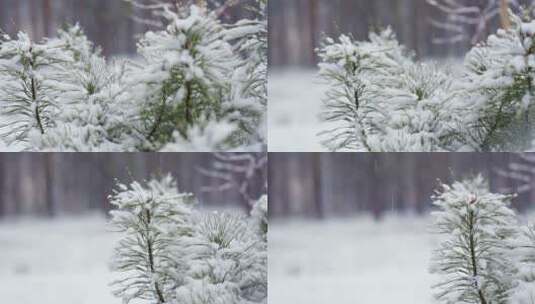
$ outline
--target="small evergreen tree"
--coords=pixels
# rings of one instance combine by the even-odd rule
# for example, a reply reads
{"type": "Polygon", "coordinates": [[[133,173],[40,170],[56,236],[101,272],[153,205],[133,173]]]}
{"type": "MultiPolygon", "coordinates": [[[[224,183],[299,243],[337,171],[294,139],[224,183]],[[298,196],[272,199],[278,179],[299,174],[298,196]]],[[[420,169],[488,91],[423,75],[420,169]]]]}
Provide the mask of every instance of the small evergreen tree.
{"type": "Polygon", "coordinates": [[[119,209],[111,211],[112,225],[125,235],[116,248],[113,269],[125,273],[125,278],[118,280],[112,284],[116,287],[115,294],[123,298],[125,304],[135,298],[147,300],[154,304],[171,303],[175,297],[175,289],[182,275],[179,270],[188,266],[182,260],[181,256],[184,252],[178,241],[192,233],[193,227],[190,217],[192,210],[193,200],[191,194],[182,194],[178,192],[175,181],[169,175],[159,180],[152,180],[145,185],[135,182],[127,186],[121,184],[110,198],[110,203],[119,209]]]}
{"type": "Polygon", "coordinates": [[[320,75],[330,87],[326,95],[323,119],[337,124],[334,129],[323,133],[326,138],[325,145],[333,150],[345,149],[371,152],[390,151],[429,151],[454,150],[456,141],[453,132],[457,118],[455,109],[448,104],[451,81],[449,75],[441,72],[432,66],[413,62],[411,54],[397,42],[395,35],[391,29],[386,29],[378,34],[370,33],[370,41],[358,42],[345,35],[341,36],[338,43],[328,37],[318,52],[322,61],[320,65],[320,75]]]}
{"type": "Polygon", "coordinates": [[[165,30],[157,32],[148,32],[139,43],[139,52],[145,60],[131,78],[133,85],[133,98],[139,100],[140,127],[145,133],[147,144],[157,149],[171,141],[175,131],[187,139],[188,131],[202,122],[221,119],[221,107],[230,89],[228,80],[231,72],[236,66],[237,61],[230,45],[225,40],[223,27],[213,13],[192,5],[189,12],[176,14],[168,10],[164,11],[169,24],[165,30]]]}
{"type": "Polygon", "coordinates": [[[220,19],[221,12],[238,2],[209,1],[199,6],[155,0],[148,6],[135,1],[127,1],[138,8],[153,10],[153,16],[166,21],[167,27],[163,30],[146,33],[137,45],[142,59],[106,60],[101,53],[86,37],[78,24],[58,31],[58,37],[37,43],[31,41],[25,33],[19,33],[16,40],[3,34],[0,40],[0,137],[2,145],[11,150],[52,151],[190,151],[265,150],[265,118],[267,94],[267,23],[264,12],[267,1],[259,0],[258,20],[240,20],[234,25],[224,24],[220,19]]]}
{"type": "Polygon", "coordinates": [[[254,20],[241,20],[227,30],[227,39],[238,42],[234,43],[235,52],[240,55],[240,62],[233,74],[231,103],[227,108],[231,120],[240,126],[232,136],[232,140],[238,144],[249,146],[255,144],[267,145],[266,133],[267,93],[268,44],[267,11],[268,0],[256,0],[258,6],[251,10],[259,17],[254,20]]]}
{"type": "Polygon", "coordinates": [[[511,26],[506,29],[500,29],[485,42],[477,45],[467,54],[463,69],[454,73],[446,70],[441,71],[431,65],[414,62],[390,30],[370,35],[370,41],[354,41],[343,34],[338,43],[328,37],[318,52],[322,61],[320,65],[320,75],[329,86],[325,100],[324,120],[335,123],[334,129],[321,133],[326,137],[325,145],[332,150],[391,151],[523,151],[531,149],[535,141],[533,105],[535,70],[535,22],[529,13],[520,16],[510,13],[511,26]]]}
{"type": "Polygon", "coordinates": [[[87,38],[78,24],[59,31],[58,40],[62,47],[72,59],[61,64],[55,75],[61,82],[62,92],[58,93],[58,106],[54,116],[55,126],[45,136],[41,138],[41,142],[33,144],[36,150],[50,149],[64,151],[122,151],[133,149],[124,140],[124,134],[120,134],[124,129],[121,117],[125,115],[121,109],[121,100],[120,95],[123,91],[118,85],[120,74],[113,70],[114,64],[107,63],[100,53],[100,49],[95,47],[87,38]]]}
{"type": "Polygon", "coordinates": [[[508,30],[499,29],[496,35],[491,35],[486,42],[477,46],[470,51],[466,57],[466,75],[459,82],[462,91],[456,101],[467,108],[467,113],[472,120],[467,120],[470,127],[469,144],[473,146],[475,150],[490,151],[523,151],[530,148],[533,138],[533,127],[535,119],[533,112],[535,65],[533,58],[535,54],[535,21],[528,20],[524,21],[519,16],[511,15],[512,25],[508,30]]]}
{"type": "Polygon", "coordinates": [[[244,217],[223,213],[224,214],[215,213],[202,216],[194,232],[191,250],[193,251],[187,283],[177,289],[178,303],[205,304],[219,303],[224,304],[260,303],[267,298],[267,248],[262,247],[263,242],[257,236],[247,225],[247,221],[244,217]]]}
{"type": "Polygon", "coordinates": [[[122,184],[110,198],[111,203],[119,209],[112,211],[112,225],[125,235],[117,246],[113,265],[114,269],[123,273],[124,277],[114,282],[115,294],[123,298],[126,303],[135,299],[147,300],[151,303],[188,304],[240,304],[267,303],[267,238],[265,232],[258,231],[265,228],[267,233],[267,217],[260,209],[267,211],[267,199],[260,201],[258,210],[251,218],[225,213],[215,213],[205,214],[194,209],[192,195],[178,193],[175,182],[169,175],[162,179],[149,181],[145,186],[135,181],[128,186],[122,184]],[[266,220],[260,225],[261,217],[266,220]]]}
{"type": "Polygon", "coordinates": [[[535,304],[535,226],[529,225],[520,229],[519,237],[514,243],[515,246],[513,255],[516,259],[517,267],[519,271],[517,277],[517,284],[511,296],[511,303],[522,304],[535,304]]]}
{"type": "Polygon", "coordinates": [[[492,304],[507,303],[510,295],[515,286],[515,280],[517,269],[511,254],[513,243],[517,230],[515,214],[508,206],[512,196],[490,193],[483,178],[479,176],[473,179],[460,182],[455,182],[452,186],[444,185],[434,198],[434,204],[439,210],[433,213],[436,220],[434,226],[439,234],[443,235],[444,239],[434,253],[432,271],[442,276],[443,280],[434,287],[438,290],[436,298],[445,303],[469,303],[492,304]]]}
{"type": "Polygon", "coordinates": [[[68,53],[64,49],[59,40],[46,40],[41,43],[32,42],[27,34],[20,32],[15,40],[5,34],[0,42],[0,74],[4,75],[0,86],[0,97],[1,107],[0,114],[4,120],[0,128],[0,135],[7,144],[20,143],[26,148],[31,141],[47,133],[48,129],[54,126],[55,122],[53,115],[58,107],[58,96],[62,89],[58,84],[61,80],[54,77],[60,63],[65,63],[71,60],[68,53]]]}

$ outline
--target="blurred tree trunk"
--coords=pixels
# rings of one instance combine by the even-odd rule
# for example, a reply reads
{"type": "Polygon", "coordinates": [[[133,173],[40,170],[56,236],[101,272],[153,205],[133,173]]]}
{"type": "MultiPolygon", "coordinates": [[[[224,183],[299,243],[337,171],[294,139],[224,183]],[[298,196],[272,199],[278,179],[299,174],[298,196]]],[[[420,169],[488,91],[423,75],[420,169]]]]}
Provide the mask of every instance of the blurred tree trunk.
{"type": "Polygon", "coordinates": [[[313,189],[314,195],[313,199],[315,204],[315,210],[316,216],[320,219],[324,217],[324,213],[322,191],[322,181],[321,153],[313,153],[312,169],[313,181],[313,189]]]}
{"type": "Polygon", "coordinates": [[[370,182],[371,190],[371,200],[369,203],[373,215],[376,220],[380,220],[382,216],[384,211],[385,197],[384,193],[388,186],[383,182],[382,175],[380,171],[381,161],[381,154],[374,153],[372,159],[369,163],[367,169],[369,173],[370,182]]]}
{"type": "Polygon", "coordinates": [[[310,48],[310,53],[311,63],[315,62],[316,60],[316,56],[315,47],[319,47],[318,40],[318,35],[320,34],[318,31],[318,5],[317,0],[310,0],[310,11],[309,15],[310,21],[311,41],[311,45],[315,46],[313,47],[315,48],[310,48]]]}
{"type": "Polygon", "coordinates": [[[51,31],[50,30],[53,22],[52,21],[53,19],[51,9],[51,5],[50,0],[43,0],[43,9],[42,7],[43,15],[43,34],[45,37],[49,37],[51,35],[51,31]]]}
{"type": "Polygon", "coordinates": [[[509,15],[509,0],[500,0],[500,17],[501,25],[503,29],[509,29],[511,26],[511,21],[509,15]]]}
{"type": "Polygon", "coordinates": [[[54,153],[47,153],[45,160],[44,158],[45,164],[45,175],[46,207],[48,216],[54,216],[56,213],[55,206],[54,183],[54,153]]]}

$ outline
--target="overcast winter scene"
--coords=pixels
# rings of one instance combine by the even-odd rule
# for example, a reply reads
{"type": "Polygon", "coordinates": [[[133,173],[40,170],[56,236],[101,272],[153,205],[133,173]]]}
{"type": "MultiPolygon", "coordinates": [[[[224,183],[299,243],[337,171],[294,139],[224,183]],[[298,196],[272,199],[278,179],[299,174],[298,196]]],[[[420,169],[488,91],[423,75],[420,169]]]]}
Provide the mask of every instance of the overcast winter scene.
{"type": "Polygon", "coordinates": [[[535,154],[435,153],[385,153],[377,154],[317,153],[271,153],[269,165],[270,228],[269,233],[269,303],[278,304],[308,303],[367,304],[398,303],[424,304],[437,303],[497,303],[520,304],[535,303],[535,225],[534,201],[535,197],[535,154]]]}
{"type": "Polygon", "coordinates": [[[266,154],[244,153],[219,154],[199,153],[161,154],[47,154],[5,153],[0,156],[0,293],[2,303],[45,304],[99,303],[237,304],[267,303],[267,237],[266,154]]]}
{"type": "Polygon", "coordinates": [[[266,0],[0,0],[0,150],[7,151],[206,151],[258,152],[266,150],[267,72],[267,33],[266,0]]]}
{"type": "Polygon", "coordinates": [[[528,0],[338,0],[334,1],[304,0],[295,1],[271,0],[269,8],[270,65],[269,86],[270,97],[269,118],[269,151],[342,151],[387,152],[476,151],[531,151],[534,147],[534,89],[535,2],[528,0]]]}

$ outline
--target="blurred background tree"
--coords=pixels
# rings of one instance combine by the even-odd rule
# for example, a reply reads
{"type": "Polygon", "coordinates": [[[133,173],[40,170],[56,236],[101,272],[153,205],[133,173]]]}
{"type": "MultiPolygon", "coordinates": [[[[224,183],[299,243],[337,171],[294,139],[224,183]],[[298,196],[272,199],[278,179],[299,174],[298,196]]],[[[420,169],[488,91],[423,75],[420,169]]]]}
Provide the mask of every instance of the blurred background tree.
{"type": "MultiPolygon", "coordinates": [[[[150,18],[151,13],[122,0],[0,0],[0,28],[9,34],[14,34],[21,30],[27,32],[33,40],[55,35],[56,29],[68,23],[73,24],[79,22],[90,39],[97,45],[101,46],[105,55],[125,55],[135,53],[136,47],[137,35],[151,29],[151,26],[135,20],[137,18],[150,18]]],[[[245,0],[239,5],[229,7],[221,12],[221,19],[230,22],[235,21],[243,17],[251,17],[252,13],[248,9],[249,0],[245,0]]],[[[140,3],[145,3],[152,0],[136,0],[140,3]]],[[[177,0],[164,0],[172,3],[177,0]]]]}
{"type": "Polygon", "coordinates": [[[392,26],[401,42],[416,53],[420,58],[429,57],[460,57],[474,44],[484,39],[501,26],[506,28],[510,24],[506,13],[508,8],[518,11],[532,5],[532,0],[370,0],[271,0],[269,8],[270,60],[272,66],[312,66],[318,62],[314,51],[321,39],[323,33],[331,37],[344,33],[350,33],[358,40],[366,39],[369,31],[388,26],[392,26]]]}
{"type": "MultiPolygon", "coordinates": [[[[237,188],[227,188],[220,191],[205,191],[206,186],[214,189],[221,184],[221,180],[202,174],[201,169],[211,167],[214,162],[219,161],[215,154],[207,153],[2,153],[0,157],[0,218],[17,215],[31,215],[52,216],[66,214],[77,214],[92,210],[105,212],[110,209],[108,198],[117,180],[123,183],[129,183],[134,180],[148,179],[153,175],[170,173],[176,178],[181,191],[194,193],[203,207],[241,208],[249,212],[250,205],[237,188]]],[[[247,182],[256,190],[251,195],[258,198],[265,190],[265,176],[256,176],[247,182]]]]}
{"type": "Polygon", "coordinates": [[[298,216],[320,218],[366,213],[370,214],[379,219],[386,213],[403,213],[424,214],[431,209],[431,197],[440,182],[449,183],[456,179],[480,173],[487,177],[492,191],[507,192],[520,192],[518,197],[514,199],[513,207],[522,212],[529,210],[535,200],[535,158],[520,154],[504,153],[313,153],[272,153],[268,156],[270,217],[298,216]]]}

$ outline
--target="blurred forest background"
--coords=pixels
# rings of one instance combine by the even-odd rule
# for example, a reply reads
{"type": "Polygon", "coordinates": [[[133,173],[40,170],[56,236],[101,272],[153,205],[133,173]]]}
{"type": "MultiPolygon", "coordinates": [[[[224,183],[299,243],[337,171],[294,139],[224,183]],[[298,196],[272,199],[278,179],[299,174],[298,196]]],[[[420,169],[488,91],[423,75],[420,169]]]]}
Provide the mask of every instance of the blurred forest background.
{"type": "MultiPolygon", "coordinates": [[[[107,197],[111,194],[117,182],[128,183],[134,180],[140,181],[154,176],[170,173],[176,178],[180,191],[194,193],[203,207],[238,207],[248,211],[249,205],[236,188],[230,187],[223,191],[215,191],[215,188],[223,184],[221,179],[211,177],[201,170],[225,174],[226,172],[214,169],[217,163],[216,154],[204,153],[0,153],[0,218],[17,215],[31,215],[52,216],[66,214],[76,214],[93,210],[108,211],[110,207],[107,197]]],[[[265,191],[265,178],[260,167],[258,174],[252,174],[248,181],[255,197],[265,191]]],[[[264,158],[266,154],[254,154],[264,158]]],[[[241,178],[236,174],[236,180],[241,178]]]]}
{"type": "MultiPolygon", "coordinates": [[[[358,40],[366,39],[370,30],[392,26],[401,42],[416,53],[420,57],[449,57],[463,55],[471,45],[471,41],[460,41],[455,43],[439,44],[432,42],[438,38],[442,38],[448,34],[444,30],[432,25],[432,21],[444,20],[444,13],[424,0],[274,0],[270,0],[269,10],[270,62],[272,66],[312,66],[318,61],[314,51],[319,45],[323,34],[333,37],[338,37],[341,33],[351,34],[358,40]]],[[[463,3],[474,7],[497,1],[489,0],[462,0],[454,2],[463,3]]],[[[483,34],[484,37],[496,30],[499,24],[498,16],[489,21],[490,25],[483,34]]]]}
{"type": "Polygon", "coordinates": [[[322,218],[333,216],[341,216],[367,212],[379,218],[388,212],[402,212],[423,213],[431,209],[431,196],[439,185],[439,180],[446,183],[479,173],[488,178],[492,191],[507,192],[521,190],[513,205],[517,210],[525,211],[535,203],[535,178],[530,177],[535,171],[535,161],[528,162],[520,155],[508,153],[364,153],[360,154],[348,153],[270,153],[269,158],[269,196],[271,217],[280,217],[297,216],[322,218]],[[512,178],[512,173],[520,173],[516,178],[512,178]]]}
{"type": "MultiPolygon", "coordinates": [[[[136,36],[150,29],[147,25],[134,21],[133,16],[141,18],[148,18],[150,13],[148,11],[135,8],[122,0],[0,0],[0,29],[11,35],[15,34],[21,30],[26,32],[35,40],[55,35],[57,28],[69,24],[80,23],[88,36],[94,43],[102,48],[105,55],[131,54],[136,52],[136,36]]],[[[250,17],[252,13],[246,8],[248,0],[241,5],[232,7],[225,11],[221,18],[226,21],[234,21],[244,17],[250,17]]],[[[147,0],[140,0],[140,4],[147,0]]]]}

